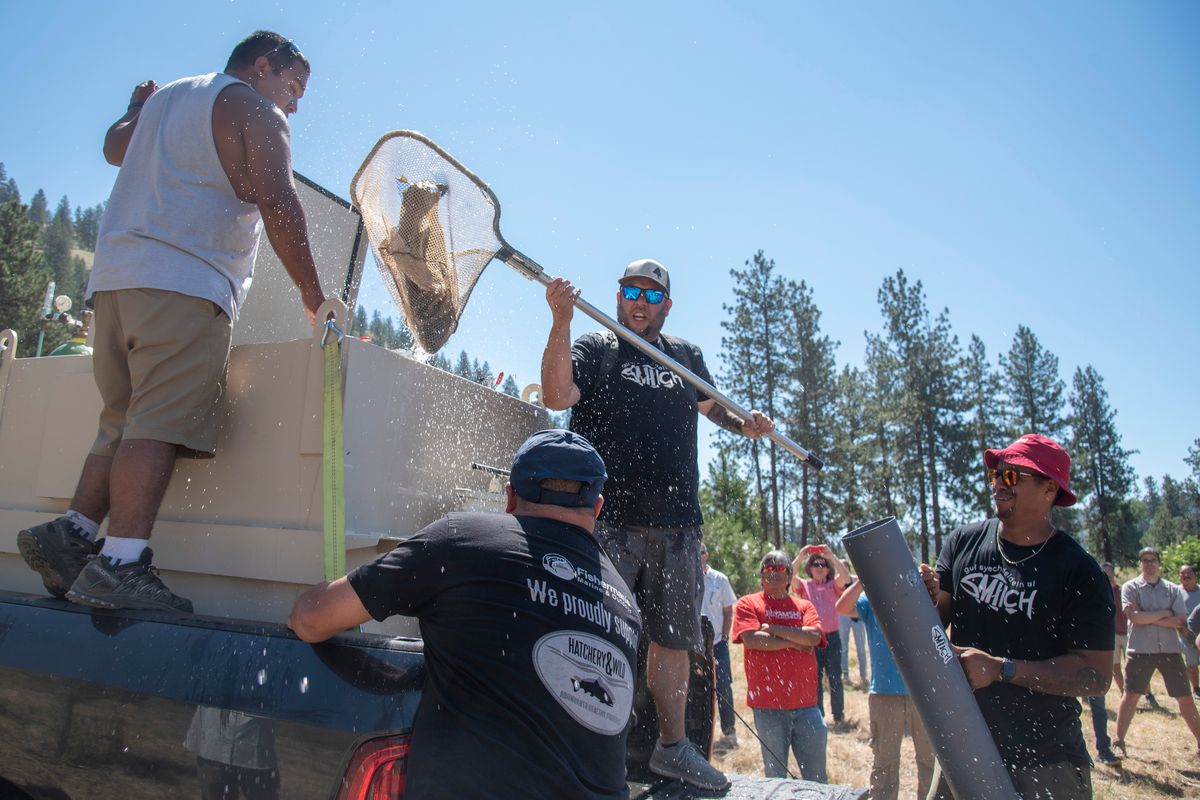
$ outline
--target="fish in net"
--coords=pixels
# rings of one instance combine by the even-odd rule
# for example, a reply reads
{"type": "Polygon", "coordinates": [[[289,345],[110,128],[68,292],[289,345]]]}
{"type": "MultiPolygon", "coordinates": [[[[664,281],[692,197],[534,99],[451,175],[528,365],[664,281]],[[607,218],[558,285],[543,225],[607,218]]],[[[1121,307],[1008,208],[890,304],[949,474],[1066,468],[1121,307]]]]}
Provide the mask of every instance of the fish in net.
{"type": "Polygon", "coordinates": [[[502,247],[492,221],[499,211],[490,190],[420,135],[402,131],[386,135],[373,149],[351,183],[351,198],[361,214],[384,285],[405,316],[405,323],[419,346],[428,353],[438,352],[454,332],[472,290],[484,268],[502,247]]]}

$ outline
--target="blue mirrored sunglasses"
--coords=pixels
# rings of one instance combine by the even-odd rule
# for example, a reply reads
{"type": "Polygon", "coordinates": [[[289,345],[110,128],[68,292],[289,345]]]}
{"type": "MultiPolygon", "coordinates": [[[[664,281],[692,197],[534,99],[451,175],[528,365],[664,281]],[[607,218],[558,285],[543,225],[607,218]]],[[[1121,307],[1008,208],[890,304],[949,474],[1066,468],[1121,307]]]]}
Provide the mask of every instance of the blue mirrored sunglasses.
{"type": "Polygon", "coordinates": [[[628,301],[633,302],[638,300],[644,293],[646,301],[652,305],[660,304],[666,296],[666,292],[661,289],[643,289],[642,287],[626,285],[621,287],[623,298],[628,301]]]}

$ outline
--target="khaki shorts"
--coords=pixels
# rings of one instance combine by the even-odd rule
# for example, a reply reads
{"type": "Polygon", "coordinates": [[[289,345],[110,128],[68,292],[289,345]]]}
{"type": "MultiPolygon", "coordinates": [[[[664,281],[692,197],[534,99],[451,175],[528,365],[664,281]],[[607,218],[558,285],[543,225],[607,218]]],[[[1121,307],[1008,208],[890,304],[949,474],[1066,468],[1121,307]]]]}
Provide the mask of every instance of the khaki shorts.
{"type": "Polygon", "coordinates": [[[679,528],[613,527],[598,523],[595,535],[629,588],[636,596],[643,618],[643,629],[651,641],[666,649],[685,650],[697,649],[703,646],[700,612],[703,590],[703,574],[700,562],[700,529],[696,527],[679,528]]]}
{"type": "Polygon", "coordinates": [[[1151,677],[1156,670],[1160,672],[1166,685],[1168,696],[1174,698],[1186,696],[1191,693],[1191,686],[1186,672],[1183,658],[1180,653],[1162,653],[1152,654],[1130,653],[1126,663],[1126,690],[1133,694],[1145,694],[1149,691],[1151,677]]]}
{"type": "Polygon", "coordinates": [[[1113,661],[1114,665],[1119,667],[1123,664],[1126,652],[1128,634],[1117,634],[1115,638],[1115,644],[1113,654],[1113,661]]]}
{"type": "Polygon", "coordinates": [[[210,300],[152,288],[97,292],[92,299],[95,309],[93,371],[104,405],[99,422],[99,431],[91,450],[93,454],[112,457],[123,439],[147,439],[180,445],[180,456],[211,457],[215,452],[220,409],[224,391],[232,328],[230,318],[210,300]]]}

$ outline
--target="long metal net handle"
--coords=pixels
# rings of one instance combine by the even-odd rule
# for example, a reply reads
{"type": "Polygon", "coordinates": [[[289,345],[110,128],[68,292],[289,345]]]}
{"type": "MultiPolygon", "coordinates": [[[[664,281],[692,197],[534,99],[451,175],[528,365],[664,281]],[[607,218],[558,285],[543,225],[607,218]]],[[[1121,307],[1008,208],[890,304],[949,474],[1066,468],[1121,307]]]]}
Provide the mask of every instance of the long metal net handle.
{"type": "MultiPolygon", "coordinates": [[[[574,304],[580,310],[660,365],[674,371],[690,384],[728,410],[744,419],[750,419],[751,413],[726,395],[623,325],[608,316],[580,297],[575,299],[574,304]]],[[[546,287],[552,280],[542,267],[524,254],[508,246],[504,247],[493,256],[529,279],[546,287]]],[[[823,469],[824,461],[789,438],[775,430],[766,435],[773,441],[817,471],[823,469]]]]}

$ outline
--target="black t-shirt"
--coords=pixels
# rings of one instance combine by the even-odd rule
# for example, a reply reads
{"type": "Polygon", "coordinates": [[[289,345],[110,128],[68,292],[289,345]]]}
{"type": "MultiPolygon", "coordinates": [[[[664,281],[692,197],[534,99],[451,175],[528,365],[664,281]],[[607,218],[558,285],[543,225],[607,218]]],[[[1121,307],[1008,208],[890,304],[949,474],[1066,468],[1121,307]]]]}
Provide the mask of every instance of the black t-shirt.
{"type": "Polygon", "coordinates": [[[405,798],[537,797],[552,798],[625,798],[625,742],[635,686],[640,618],[635,601],[595,538],[582,528],[543,518],[492,514],[453,514],[427,527],[375,561],[350,572],[349,581],[373,619],[382,620],[394,614],[416,615],[425,644],[427,678],[415,719],[405,798]]]}
{"type": "MultiPolygon", "coordinates": [[[[1096,561],[1070,536],[1060,531],[1047,541],[1041,552],[1016,566],[1006,562],[997,549],[998,520],[991,519],[956,529],[946,541],[937,562],[941,588],[954,596],[950,639],[957,646],[978,648],[994,656],[1037,661],[1064,655],[1070,650],[1112,650],[1114,646],[1114,607],[1108,582],[1096,561]]],[[[998,681],[974,693],[993,738],[1009,770],[1018,770],[1067,760],[1080,765],[1090,764],[1079,721],[1081,706],[1076,698],[1051,695],[998,681]]],[[[1003,542],[1005,556],[1017,563],[1030,556],[1038,549],[1003,542]]]]}
{"type": "MultiPolygon", "coordinates": [[[[613,526],[688,527],[703,523],[698,494],[699,477],[697,445],[697,402],[708,399],[675,373],[658,364],[621,339],[614,368],[600,375],[605,351],[612,346],[604,333],[583,334],[572,346],[573,378],[582,395],[572,410],[570,429],[588,438],[603,457],[610,477],[604,487],[605,503],[600,520],[613,526]]],[[[713,382],[697,346],[674,337],[661,336],[654,345],[707,382],[713,382]]]]}

